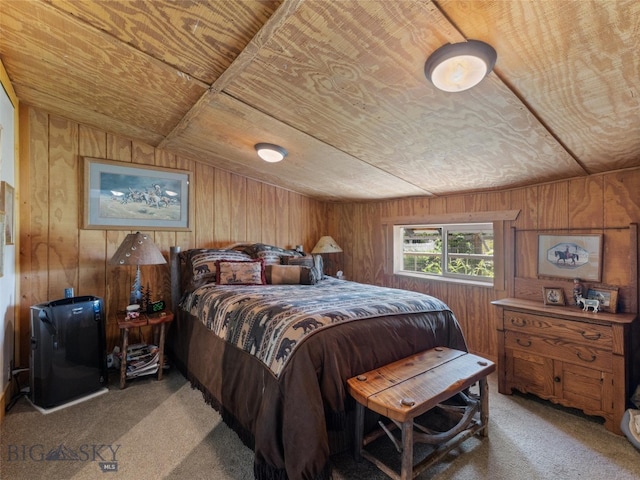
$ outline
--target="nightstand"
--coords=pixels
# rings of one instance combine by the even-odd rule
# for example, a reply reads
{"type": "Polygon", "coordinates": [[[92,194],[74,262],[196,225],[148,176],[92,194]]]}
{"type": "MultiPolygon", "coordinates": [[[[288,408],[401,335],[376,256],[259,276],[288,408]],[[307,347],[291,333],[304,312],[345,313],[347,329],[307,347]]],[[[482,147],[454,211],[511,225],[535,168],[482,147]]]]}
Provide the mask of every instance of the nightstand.
{"type": "Polygon", "coordinates": [[[127,354],[129,335],[129,329],[151,325],[154,330],[154,338],[157,338],[159,328],[159,338],[157,341],[158,345],[159,363],[157,373],[157,379],[161,381],[163,373],[164,350],[165,338],[165,326],[175,318],[172,312],[159,312],[158,313],[148,314],[143,313],[136,319],[125,319],[117,321],[121,332],[122,341],[121,350],[120,379],[120,389],[126,388],[127,372],[127,354]]]}

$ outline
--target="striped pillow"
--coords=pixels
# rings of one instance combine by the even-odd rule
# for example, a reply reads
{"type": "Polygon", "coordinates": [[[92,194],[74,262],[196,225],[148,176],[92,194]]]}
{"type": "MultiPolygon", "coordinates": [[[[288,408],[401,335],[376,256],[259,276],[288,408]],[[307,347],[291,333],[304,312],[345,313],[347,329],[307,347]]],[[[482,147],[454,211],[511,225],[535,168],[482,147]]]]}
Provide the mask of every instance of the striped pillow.
{"type": "Polygon", "coordinates": [[[270,245],[260,243],[256,243],[245,247],[244,252],[248,253],[253,258],[265,260],[265,265],[277,265],[282,264],[281,258],[289,256],[294,256],[301,257],[300,253],[294,250],[282,248],[270,245]]]}
{"type": "Polygon", "coordinates": [[[315,284],[317,281],[313,273],[312,268],[306,266],[292,265],[267,265],[265,268],[266,283],[276,285],[293,284],[310,285],[315,284]]]}

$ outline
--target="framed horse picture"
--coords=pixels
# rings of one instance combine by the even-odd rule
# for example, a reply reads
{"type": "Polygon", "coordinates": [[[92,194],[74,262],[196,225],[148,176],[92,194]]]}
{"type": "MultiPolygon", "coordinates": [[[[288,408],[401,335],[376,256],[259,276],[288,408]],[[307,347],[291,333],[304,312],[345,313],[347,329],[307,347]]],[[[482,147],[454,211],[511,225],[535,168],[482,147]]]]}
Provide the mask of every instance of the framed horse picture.
{"type": "Polygon", "coordinates": [[[190,195],[191,173],[187,171],[86,157],[84,157],[84,190],[82,227],[86,229],[130,230],[136,229],[187,231],[191,229],[190,215],[193,210],[190,195]]]}
{"type": "Polygon", "coordinates": [[[600,282],[602,266],[602,234],[584,235],[557,235],[539,234],[538,239],[538,276],[545,276],[572,279],[577,278],[586,281],[600,282]]]}

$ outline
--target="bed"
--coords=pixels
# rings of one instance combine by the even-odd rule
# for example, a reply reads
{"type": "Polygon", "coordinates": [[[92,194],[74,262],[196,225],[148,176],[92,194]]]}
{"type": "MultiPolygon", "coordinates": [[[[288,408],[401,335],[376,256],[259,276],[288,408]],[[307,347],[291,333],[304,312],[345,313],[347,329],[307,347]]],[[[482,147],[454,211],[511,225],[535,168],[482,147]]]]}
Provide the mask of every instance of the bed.
{"type": "Polygon", "coordinates": [[[331,475],[330,455],[350,447],[352,441],[354,402],[346,393],[346,380],[350,377],[435,346],[443,346],[466,351],[465,340],[455,316],[443,302],[431,296],[326,277],[322,272],[321,258],[306,256],[299,252],[262,244],[247,244],[224,249],[171,250],[172,296],[177,307],[167,340],[167,349],[174,363],[212,406],[218,410],[224,420],[254,452],[254,476],[258,480],[291,479],[327,479],[331,475]]]}

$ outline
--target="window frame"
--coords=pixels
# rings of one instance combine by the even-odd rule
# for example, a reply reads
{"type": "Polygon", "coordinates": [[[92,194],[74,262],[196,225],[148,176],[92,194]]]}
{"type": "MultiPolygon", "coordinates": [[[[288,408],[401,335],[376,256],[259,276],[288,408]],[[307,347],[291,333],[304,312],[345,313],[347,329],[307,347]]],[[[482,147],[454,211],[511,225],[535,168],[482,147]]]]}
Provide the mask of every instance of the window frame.
{"type": "Polygon", "coordinates": [[[383,249],[383,256],[382,263],[383,273],[392,277],[397,276],[405,279],[412,276],[416,281],[435,282],[446,282],[468,284],[505,291],[507,287],[507,277],[512,279],[513,271],[513,255],[510,238],[512,234],[510,227],[511,223],[515,221],[520,213],[519,210],[508,210],[429,215],[397,216],[381,217],[383,249]],[[441,223],[451,224],[456,223],[493,223],[494,235],[494,277],[493,286],[484,282],[462,282],[456,279],[441,277],[427,277],[423,275],[396,275],[393,270],[394,262],[394,249],[393,226],[398,225],[439,224],[441,223]]]}
{"type": "Polygon", "coordinates": [[[495,277],[495,230],[492,222],[465,222],[461,223],[422,224],[393,225],[393,271],[394,275],[417,277],[424,277],[430,279],[451,281],[455,280],[459,282],[493,286],[495,277]],[[442,274],[421,272],[404,269],[405,252],[404,247],[404,232],[407,228],[439,230],[442,242],[442,253],[426,253],[422,255],[440,257],[442,274]],[[493,238],[494,246],[492,255],[474,254],[458,254],[449,252],[449,233],[454,232],[481,232],[490,230],[493,238]],[[490,259],[494,265],[494,277],[486,277],[462,274],[449,271],[450,259],[457,257],[468,258],[472,256],[490,259]]]}

